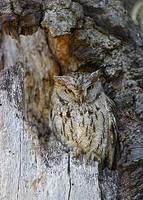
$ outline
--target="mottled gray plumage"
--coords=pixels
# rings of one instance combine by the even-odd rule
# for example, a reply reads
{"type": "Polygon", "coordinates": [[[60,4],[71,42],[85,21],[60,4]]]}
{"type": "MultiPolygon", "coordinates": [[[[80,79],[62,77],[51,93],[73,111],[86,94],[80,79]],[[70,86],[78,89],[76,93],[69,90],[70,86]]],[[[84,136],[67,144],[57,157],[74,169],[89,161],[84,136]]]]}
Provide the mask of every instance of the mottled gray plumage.
{"type": "Polygon", "coordinates": [[[112,111],[112,102],[105,94],[98,76],[98,71],[93,73],[72,73],[67,75],[55,77],[55,83],[51,100],[52,103],[51,108],[50,118],[51,124],[52,129],[57,138],[62,144],[76,152],[76,156],[85,155],[87,160],[97,160],[101,162],[107,161],[109,166],[112,167],[115,149],[116,139],[116,123],[115,118],[112,111]]]}

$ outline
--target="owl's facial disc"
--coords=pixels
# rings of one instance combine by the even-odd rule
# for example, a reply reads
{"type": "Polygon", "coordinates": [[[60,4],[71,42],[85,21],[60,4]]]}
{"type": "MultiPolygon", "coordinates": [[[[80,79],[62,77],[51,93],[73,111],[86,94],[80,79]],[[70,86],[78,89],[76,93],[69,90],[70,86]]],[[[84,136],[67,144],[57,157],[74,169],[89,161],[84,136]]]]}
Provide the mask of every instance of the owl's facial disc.
{"type": "Polygon", "coordinates": [[[67,104],[68,103],[79,103],[77,104],[89,103],[94,102],[99,97],[102,92],[102,88],[101,84],[99,80],[99,72],[97,71],[90,74],[86,74],[74,73],[69,75],[63,76],[59,76],[55,77],[54,82],[55,80],[55,90],[60,100],[67,104]]]}

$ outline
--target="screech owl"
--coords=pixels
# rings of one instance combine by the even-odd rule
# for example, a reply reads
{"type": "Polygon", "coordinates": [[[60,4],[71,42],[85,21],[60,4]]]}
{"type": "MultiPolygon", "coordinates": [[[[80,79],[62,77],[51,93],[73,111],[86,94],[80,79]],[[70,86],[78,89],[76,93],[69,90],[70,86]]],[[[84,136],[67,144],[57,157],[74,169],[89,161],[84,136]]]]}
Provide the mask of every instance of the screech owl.
{"type": "Polygon", "coordinates": [[[105,161],[107,162],[109,167],[112,168],[115,150],[116,141],[117,137],[116,130],[116,121],[114,115],[112,111],[113,103],[105,94],[99,77],[99,71],[91,73],[72,73],[67,75],[61,76],[56,76],[54,79],[55,84],[54,85],[53,93],[51,97],[51,104],[50,121],[52,129],[57,138],[62,144],[70,149],[72,149],[76,152],[76,156],[84,155],[87,160],[98,160],[101,164],[105,161]]]}

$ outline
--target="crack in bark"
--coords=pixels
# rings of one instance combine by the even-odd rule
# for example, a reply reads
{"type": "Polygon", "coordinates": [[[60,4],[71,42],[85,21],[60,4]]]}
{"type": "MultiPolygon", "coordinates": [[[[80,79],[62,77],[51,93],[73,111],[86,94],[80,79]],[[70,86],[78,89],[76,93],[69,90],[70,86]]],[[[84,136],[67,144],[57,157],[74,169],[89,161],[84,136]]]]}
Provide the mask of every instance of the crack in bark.
{"type": "MultiPolygon", "coordinates": [[[[22,134],[20,131],[20,157],[19,170],[18,181],[17,194],[17,200],[19,199],[20,183],[21,176],[22,162],[22,154],[21,156],[22,152],[22,134]]],[[[23,131],[22,131],[24,135],[24,120],[23,122],[23,131]]]]}
{"type": "Polygon", "coordinates": [[[69,179],[69,187],[68,200],[70,200],[71,192],[71,185],[72,187],[71,180],[71,176],[70,171],[71,173],[70,169],[71,171],[70,166],[70,151],[68,154],[68,168],[67,168],[69,179]]]}
{"type": "Polygon", "coordinates": [[[21,171],[21,132],[20,135],[20,157],[19,170],[18,181],[17,194],[17,200],[19,199],[19,195],[20,185],[21,171]]]}

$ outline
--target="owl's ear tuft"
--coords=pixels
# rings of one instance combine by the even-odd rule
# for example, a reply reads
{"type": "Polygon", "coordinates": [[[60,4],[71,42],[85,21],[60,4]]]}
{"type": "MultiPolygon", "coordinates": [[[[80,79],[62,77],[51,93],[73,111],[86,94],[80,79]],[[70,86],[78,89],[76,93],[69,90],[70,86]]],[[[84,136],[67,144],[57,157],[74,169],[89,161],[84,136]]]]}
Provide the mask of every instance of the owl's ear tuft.
{"type": "Polygon", "coordinates": [[[98,80],[99,79],[101,79],[99,78],[103,75],[102,74],[101,70],[98,70],[90,74],[89,79],[90,81],[94,82],[98,80]]]}

